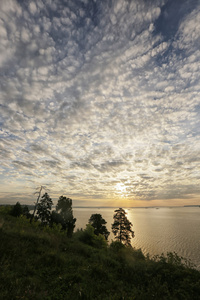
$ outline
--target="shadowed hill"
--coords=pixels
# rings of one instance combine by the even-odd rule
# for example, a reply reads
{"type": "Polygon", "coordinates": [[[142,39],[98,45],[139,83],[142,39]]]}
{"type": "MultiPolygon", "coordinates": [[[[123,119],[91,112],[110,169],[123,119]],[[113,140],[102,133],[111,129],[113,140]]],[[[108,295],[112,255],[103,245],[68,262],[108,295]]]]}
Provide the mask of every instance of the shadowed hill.
{"type": "Polygon", "coordinates": [[[170,253],[167,257],[162,256],[151,260],[143,255],[140,250],[136,250],[130,247],[126,247],[118,242],[114,242],[109,245],[101,238],[95,236],[92,226],[88,226],[85,230],[74,233],[72,237],[68,239],[65,231],[60,231],[59,225],[53,228],[45,227],[41,227],[39,222],[34,222],[31,224],[23,217],[15,218],[5,214],[0,214],[0,263],[1,267],[0,278],[0,299],[4,300],[9,299],[50,299],[54,300],[69,299],[187,299],[199,299],[200,291],[200,272],[182,264],[181,259],[175,254],[170,253]]]}

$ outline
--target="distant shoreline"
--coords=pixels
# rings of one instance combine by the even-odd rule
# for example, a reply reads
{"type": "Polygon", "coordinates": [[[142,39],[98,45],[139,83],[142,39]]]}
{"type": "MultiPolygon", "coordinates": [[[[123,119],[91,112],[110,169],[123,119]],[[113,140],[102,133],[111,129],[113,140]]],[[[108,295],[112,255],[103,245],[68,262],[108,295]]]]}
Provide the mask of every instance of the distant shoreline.
{"type": "MultiPolygon", "coordinates": [[[[200,207],[200,205],[186,205],[182,206],[153,206],[137,207],[122,207],[125,209],[142,209],[140,208],[146,209],[150,209],[167,208],[172,208],[195,207],[200,207]]],[[[76,208],[93,209],[106,209],[110,208],[111,209],[116,209],[119,207],[105,206],[72,206],[72,208],[76,208]]],[[[31,209],[34,209],[34,205],[28,204],[23,204],[20,206],[26,206],[31,209]]],[[[15,204],[13,204],[0,204],[0,206],[11,206],[15,204]]],[[[57,205],[53,205],[54,208],[57,205]]]]}

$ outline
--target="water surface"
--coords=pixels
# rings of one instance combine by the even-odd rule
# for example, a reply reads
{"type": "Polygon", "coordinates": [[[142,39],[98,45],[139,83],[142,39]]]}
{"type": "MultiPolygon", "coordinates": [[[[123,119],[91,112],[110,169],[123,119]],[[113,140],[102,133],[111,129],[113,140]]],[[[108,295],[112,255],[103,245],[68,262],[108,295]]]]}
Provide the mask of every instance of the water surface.
{"type": "MultiPolygon", "coordinates": [[[[189,259],[200,269],[200,207],[177,207],[175,208],[147,208],[149,209],[139,208],[126,209],[128,218],[133,225],[133,229],[135,233],[135,237],[132,241],[132,246],[136,248],[141,248],[144,254],[148,253],[152,256],[158,254],[170,252],[175,252],[179,255],[187,259],[189,259]]],[[[111,225],[113,221],[114,208],[73,208],[74,215],[77,219],[76,224],[76,228],[85,228],[91,215],[95,213],[100,213],[107,222],[107,229],[111,232],[109,240],[114,240],[114,237],[111,231],[111,225]]]]}

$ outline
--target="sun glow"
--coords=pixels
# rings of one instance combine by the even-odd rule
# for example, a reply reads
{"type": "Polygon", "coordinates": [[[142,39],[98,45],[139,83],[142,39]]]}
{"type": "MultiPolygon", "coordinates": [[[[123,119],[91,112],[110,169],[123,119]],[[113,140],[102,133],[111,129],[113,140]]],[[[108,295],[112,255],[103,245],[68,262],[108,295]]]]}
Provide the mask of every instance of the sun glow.
{"type": "Polygon", "coordinates": [[[126,186],[122,183],[117,183],[115,187],[117,192],[122,195],[125,196],[126,194],[126,186]]]}

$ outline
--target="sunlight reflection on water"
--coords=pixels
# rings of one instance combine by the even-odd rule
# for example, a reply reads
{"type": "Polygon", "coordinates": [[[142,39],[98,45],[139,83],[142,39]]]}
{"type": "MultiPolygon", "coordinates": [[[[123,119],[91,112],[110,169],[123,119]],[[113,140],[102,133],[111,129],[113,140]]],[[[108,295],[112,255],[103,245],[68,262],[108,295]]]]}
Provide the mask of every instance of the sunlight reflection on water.
{"type": "MultiPolygon", "coordinates": [[[[152,256],[153,255],[175,251],[179,255],[187,259],[189,259],[200,269],[200,207],[180,207],[178,208],[147,208],[149,209],[139,208],[126,209],[128,219],[132,222],[135,235],[135,237],[132,241],[132,246],[136,248],[141,248],[144,254],[148,253],[152,256]]],[[[85,228],[85,226],[88,222],[88,220],[93,213],[100,213],[107,222],[107,228],[111,233],[111,225],[113,221],[114,208],[73,208],[74,215],[77,219],[76,228],[85,228]]],[[[110,233],[109,241],[114,240],[114,234],[110,233]]]]}

